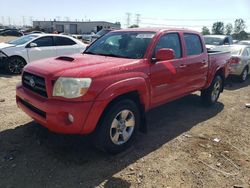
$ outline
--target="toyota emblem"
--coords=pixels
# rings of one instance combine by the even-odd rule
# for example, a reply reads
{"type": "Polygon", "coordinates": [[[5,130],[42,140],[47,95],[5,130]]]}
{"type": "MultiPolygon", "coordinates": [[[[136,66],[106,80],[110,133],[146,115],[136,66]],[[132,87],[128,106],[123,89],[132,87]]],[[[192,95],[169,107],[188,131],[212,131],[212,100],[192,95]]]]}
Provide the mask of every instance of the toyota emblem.
{"type": "Polygon", "coordinates": [[[35,83],[34,79],[32,77],[29,81],[31,87],[35,87],[36,84],[35,83]]]}

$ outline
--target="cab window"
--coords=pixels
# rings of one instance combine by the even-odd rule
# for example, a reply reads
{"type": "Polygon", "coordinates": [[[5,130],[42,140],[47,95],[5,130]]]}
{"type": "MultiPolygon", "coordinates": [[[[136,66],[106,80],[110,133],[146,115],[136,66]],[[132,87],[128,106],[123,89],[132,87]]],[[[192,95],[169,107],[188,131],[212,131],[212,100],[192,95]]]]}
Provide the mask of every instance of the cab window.
{"type": "Polygon", "coordinates": [[[159,40],[156,46],[154,51],[153,58],[155,58],[156,54],[156,52],[160,49],[164,48],[168,48],[174,50],[175,55],[175,59],[178,59],[182,57],[182,53],[181,46],[180,38],[178,33],[169,33],[164,35],[163,35],[159,40]]]}
{"type": "Polygon", "coordinates": [[[187,56],[198,55],[202,54],[203,53],[203,49],[200,37],[199,36],[199,35],[187,33],[185,33],[184,36],[186,47],[187,52],[187,56]]]}

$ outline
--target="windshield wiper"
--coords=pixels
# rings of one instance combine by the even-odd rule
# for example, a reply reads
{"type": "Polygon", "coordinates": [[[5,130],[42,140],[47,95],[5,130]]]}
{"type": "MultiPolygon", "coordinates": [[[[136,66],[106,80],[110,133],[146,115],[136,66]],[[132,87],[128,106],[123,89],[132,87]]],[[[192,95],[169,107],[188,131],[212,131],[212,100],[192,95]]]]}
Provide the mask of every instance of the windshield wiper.
{"type": "Polygon", "coordinates": [[[92,52],[83,52],[83,54],[87,54],[96,55],[100,55],[92,52]]]}
{"type": "Polygon", "coordinates": [[[130,58],[132,57],[125,56],[117,55],[110,53],[104,54],[98,53],[88,52],[84,52],[84,54],[98,55],[103,56],[115,57],[120,58],[130,58]]]}

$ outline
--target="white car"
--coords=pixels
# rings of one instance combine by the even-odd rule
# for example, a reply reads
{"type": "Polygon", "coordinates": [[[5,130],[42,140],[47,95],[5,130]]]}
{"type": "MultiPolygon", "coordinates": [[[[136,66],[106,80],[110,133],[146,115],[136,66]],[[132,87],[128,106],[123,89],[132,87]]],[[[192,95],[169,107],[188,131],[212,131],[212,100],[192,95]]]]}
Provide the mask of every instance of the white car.
{"type": "Polygon", "coordinates": [[[85,44],[78,40],[68,36],[59,35],[55,34],[30,34],[32,35],[27,35],[6,43],[0,43],[0,67],[4,67],[8,72],[16,74],[20,74],[24,66],[29,63],[38,60],[46,58],[61,56],[69,55],[77,53],[81,53],[85,50],[86,46],[85,44]]]}

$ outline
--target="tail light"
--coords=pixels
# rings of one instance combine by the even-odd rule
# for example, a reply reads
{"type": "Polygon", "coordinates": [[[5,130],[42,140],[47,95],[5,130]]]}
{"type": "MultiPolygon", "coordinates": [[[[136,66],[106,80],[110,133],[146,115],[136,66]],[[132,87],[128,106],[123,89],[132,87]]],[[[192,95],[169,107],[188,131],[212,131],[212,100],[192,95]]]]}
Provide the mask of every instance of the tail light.
{"type": "Polygon", "coordinates": [[[230,64],[239,64],[241,60],[239,57],[232,57],[230,60],[230,64]]]}

